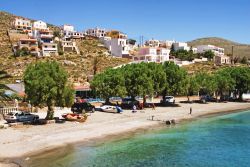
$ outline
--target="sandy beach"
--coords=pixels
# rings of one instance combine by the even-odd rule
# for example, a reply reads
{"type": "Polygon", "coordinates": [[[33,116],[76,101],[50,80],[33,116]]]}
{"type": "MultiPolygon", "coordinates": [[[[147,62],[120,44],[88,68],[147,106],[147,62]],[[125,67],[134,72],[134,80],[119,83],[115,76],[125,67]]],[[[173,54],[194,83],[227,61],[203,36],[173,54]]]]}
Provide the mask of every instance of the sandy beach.
{"type": "MultiPolygon", "coordinates": [[[[179,107],[158,107],[154,110],[149,108],[141,111],[140,110],[136,113],[132,113],[131,110],[126,110],[121,114],[116,114],[99,112],[97,111],[89,116],[87,122],[83,123],[68,122],[61,124],[52,124],[31,126],[26,126],[15,128],[0,129],[0,161],[21,157],[27,157],[31,154],[56,148],[79,142],[90,141],[97,138],[98,140],[110,135],[116,135],[120,133],[131,132],[135,130],[152,126],[156,126],[160,124],[164,125],[164,121],[174,119],[178,122],[185,120],[196,118],[202,116],[226,112],[228,113],[236,111],[250,109],[250,103],[241,103],[229,102],[227,103],[217,103],[201,104],[195,103],[191,104],[179,103],[179,107]],[[193,111],[190,116],[189,112],[191,106],[193,111]],[[154,116],[154,121],[150,120],[154,116]]],[[[68,109],[55,111],[57,115],[70,110],[68,109]]],[[[40,113],[41,115],[45,115],[45,113],[40,113]]]]}

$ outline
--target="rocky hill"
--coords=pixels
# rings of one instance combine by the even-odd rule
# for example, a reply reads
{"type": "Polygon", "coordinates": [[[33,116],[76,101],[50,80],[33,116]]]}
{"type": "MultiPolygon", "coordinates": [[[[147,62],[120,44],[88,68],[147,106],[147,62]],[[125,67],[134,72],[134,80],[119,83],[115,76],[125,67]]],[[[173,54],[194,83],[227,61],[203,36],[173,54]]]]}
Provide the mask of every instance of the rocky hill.
{"type": "Polygon", "coordinates": [[[198,39],[188,42],[189,45],[195,47],[198,45],[205,45],[209,44],[224,48],[225,48],[225,54],[230,55],[232,54],[232,46],[234,46],[234,55],[235,57],[239,57],[241,58],[245,56],[246,57],[250,59],[250,45],[244,44],[242,44],[228,40],[221,38],[213,37],[209,37],[207,38],[202,38],[198,39]]]}
{"type": "MultiPolygon", "coordinates": [[[[11,28],[11,23],[16,16],[13,15],[6,12],[0,12],[0,71],[4,71],[13,76],[3,82],[13,82],[18,79],[22,79],[24,71],[28,64],[33,63],[37,61],[48,61],[53,60],[57,61],[62,64],[62,65],[68,72],[70,77],[70,81],[75,82],[83,83],[83,82],[87,81],[88,76],[93,75],[94,71],[94,66],[96,66],[97,73],[102,71],[107,68],[117,66],[129,62],[129,59],[115,58],[111,57],[108,52],[97,39],[93,38],[88,38],[77,42],[81,54],[77,55],[73,53],[66,53],[63,55],[47,57],[38,58],[30,56],[20,57],[14,57],[12,52],[11,45],[9,38],[7,34],[7,30],[11,28]]],[[[57,30],[60,28],[50,24],[49,27],[53,30],[57,30]]]]}

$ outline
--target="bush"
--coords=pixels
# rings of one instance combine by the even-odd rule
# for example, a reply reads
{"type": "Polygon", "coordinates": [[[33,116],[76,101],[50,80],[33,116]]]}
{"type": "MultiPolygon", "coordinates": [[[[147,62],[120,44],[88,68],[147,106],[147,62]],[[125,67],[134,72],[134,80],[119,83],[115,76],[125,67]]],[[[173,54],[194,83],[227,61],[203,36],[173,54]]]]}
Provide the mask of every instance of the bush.
{"type": "Polygon", "coordinates": [[[58,53],[60,55],[64,55],[64,52],[61,50],[59,50],[58,53]]]}
{"type": "Polygon", "coordinates": [[[23,47],[23,48],[17,50],[15,55],[18,56],[26,56],[30,54],[30,52],[28,48],[27,47],[23,47]]]}

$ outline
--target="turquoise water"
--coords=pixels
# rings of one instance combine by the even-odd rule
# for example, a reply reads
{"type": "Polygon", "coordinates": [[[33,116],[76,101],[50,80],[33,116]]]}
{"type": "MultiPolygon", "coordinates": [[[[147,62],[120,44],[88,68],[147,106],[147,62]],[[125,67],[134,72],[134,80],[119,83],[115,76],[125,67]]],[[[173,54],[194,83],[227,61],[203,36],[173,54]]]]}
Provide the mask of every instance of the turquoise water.
{"type": "Polygon", "coordinates": [[[165,166],[174,167],[236,167],[234,166],[246,167],[250,167],[250,111],[226,115],[210,118],[206,118],[169,128],[165,128],[135,135],[134,135],[129,138],[111,141],[96,145],[86,146],[78,146],[69,151],[65,155],[57,156],[38,157],[28,166],[40,167],[44,166],[49,167],[78,167],[82,166],[97,167],[131,167],[148,166],[161,167],[165,166]]]}

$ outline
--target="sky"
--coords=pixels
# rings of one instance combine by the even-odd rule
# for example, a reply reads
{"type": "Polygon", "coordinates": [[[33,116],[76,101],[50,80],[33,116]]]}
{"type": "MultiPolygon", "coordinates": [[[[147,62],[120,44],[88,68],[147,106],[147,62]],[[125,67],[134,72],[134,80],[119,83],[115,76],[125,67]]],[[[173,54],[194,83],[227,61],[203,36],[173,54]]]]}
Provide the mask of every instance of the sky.
{"type": "Polygon", "coordinates": [[[151,39],[186,41],[204,37],[220,37],[241,43],[250,44],[250,0],[69,0],[0,0],[0,10],[29,18],[40,20],[57,25],[69,24],[74,25],[77,30],[82,31],[88,28],[99,27],[107,29],[114,29],[119,30],[127,34],[131,38],[135,39],[139,42],[139,37],[143,36],[144,40],[151,39]]]}

